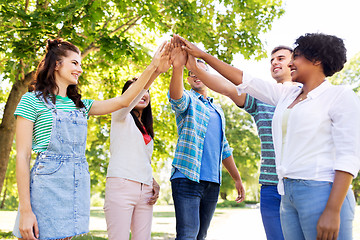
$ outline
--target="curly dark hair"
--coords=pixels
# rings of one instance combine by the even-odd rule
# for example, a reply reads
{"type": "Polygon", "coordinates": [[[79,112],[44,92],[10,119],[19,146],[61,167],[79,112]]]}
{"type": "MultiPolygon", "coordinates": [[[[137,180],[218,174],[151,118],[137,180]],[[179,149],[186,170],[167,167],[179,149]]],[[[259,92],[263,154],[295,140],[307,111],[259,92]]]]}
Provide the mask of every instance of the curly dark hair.
{"type": "Polygon", "coordinates": [[[310,61],[314,62],[316,61],[320,61],[323,68],[323,71],[326,77],[331,76],[342,69],[346,61],[346,49],[343,40],[337,37],[332,35],[328,35],[320,33],[308,33],[304,35],[299,37],[295,42],[296,46],[294,50],[295,53],[303,56],[310,61]]]}
{"type": "MultiPolygon", "coordinates": [[[[68,52],[71,51],[80,54],[80,50],[76,46],[69,42],[60,38],[56,39],[47,41],[46,54],[40,62],[37,69],[35,77],[35,91],[38,92],[38,95],[42,95],[47,102],[48,96],[55,105],[56,102],[55,92],[58,92],[59,88],[56,83],[55,78],[55,70],[57,62],[62,60],[62,58],[68,56],[68,52]]],[[[82,108],[85,107],[81,99],[81,95],[77,86],[78,85],[69,85],[67,88],[67,96],[75,103],[76,107],[82,108]]]]}
{"type": "MultiPolygon", "coordinates": [[[[134,120],[136,125],[141,132],[141,133],[145,134],[146,132],[153,138],[154,138],[153,121],[153,117],[152,112],[151,103],[149,100],[149,103],[143,110],[141,118],[142,124],[139,120],[137,116],[136,117],[138,111],[134,108],[130,112],[134,120]],[[144,131],[143,126],[145,127],[146,131],[147,132],[144,131]]],[[[124,85],[122,90],[122,94],[129,88],[131,84],[135,82],[135,81],[139,78],[135,77],[133,79],[126,81],[124,85]]]]}

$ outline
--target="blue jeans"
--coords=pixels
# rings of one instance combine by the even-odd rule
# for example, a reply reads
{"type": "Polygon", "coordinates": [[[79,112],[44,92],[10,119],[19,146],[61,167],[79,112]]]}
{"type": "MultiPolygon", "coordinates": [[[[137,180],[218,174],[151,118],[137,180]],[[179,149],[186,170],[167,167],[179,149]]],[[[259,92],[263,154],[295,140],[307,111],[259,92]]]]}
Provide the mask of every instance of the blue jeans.
{"type": "Polygon", "coordinates": [[[201,181],[198,183],[185,178],[178,178],[171,181],[173,199],[174,203],[176,220],[176,229],[177,233],[176,240],[201,240],[205,239],[211,220],[215,210],[218,199],[220,187],[219,183],[214,183],[205,181],[201,181]]]}
{"type": "MultiPolygon", "coordinates": [[[[316,239],[317,233],[316,227],[318,220],[325,208],[332,188],[332,182],[292,179],[284,179],[285,195],[282,196],[280,212],[282,227],[285,239],[298,240],[311,240],[316,239]]],[[[340,229],[339,231],[338,240],[347,240],[352,239],[352,226],[354,217],[355,203],[354,194],[350,188],[343,203],[340,214],[340,229]]]]}
{"type": "Polygon", "coordinates": [[[277,190],[277,185],[262,185],[260,192],[260,209],[262,220],[267,238],[267,240],[280,240],[284,239],[281,227],[280,216],[280,207],[281,197],[277,190]]]}

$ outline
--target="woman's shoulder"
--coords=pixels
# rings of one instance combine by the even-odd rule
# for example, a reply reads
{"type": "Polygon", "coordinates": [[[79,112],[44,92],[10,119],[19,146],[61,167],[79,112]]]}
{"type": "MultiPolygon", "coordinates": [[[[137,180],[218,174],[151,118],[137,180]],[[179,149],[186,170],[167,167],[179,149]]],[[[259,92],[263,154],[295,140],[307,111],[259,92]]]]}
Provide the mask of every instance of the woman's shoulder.
{"type": "Polygon", "coordinates": [[[35,92],[26,92],[22,97],[22,99],[26,100],[30,100],[34,101],[38,98],[37,97],[35,92]]]}
{"type": "Polygon", "coordinates": [[[35,92],[28,92],[24,94],[21,99],[19,105],[30,105],[35,107],[37,105],[42,103],[40,99],[37,96],[35,92]]]}

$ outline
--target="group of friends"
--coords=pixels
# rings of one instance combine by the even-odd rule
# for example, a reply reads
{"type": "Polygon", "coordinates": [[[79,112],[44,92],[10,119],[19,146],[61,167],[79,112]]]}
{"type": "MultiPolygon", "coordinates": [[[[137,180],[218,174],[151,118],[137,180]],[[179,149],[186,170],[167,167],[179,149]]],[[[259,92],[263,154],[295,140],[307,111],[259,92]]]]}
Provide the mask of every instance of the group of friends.
{"type": "Polygon", "coordinates": [[[296,40],[294,50],[286,46],[280,46],[273,49],[270,62],[271,75],[277,81],[268,81],[257,78],[216,58],[201,50],[194,44],[177,35],[173,36],[170,42],[164,41],[155,53],[151,62],[140,76],[126,82],[120,96],[102,101],[82,99],[77,86],[82,71],[80,50],[69,42],[58,39],[48,41],[45,55],[37,68],[35,90],[24,94],[15,112],[16,119],[17,180],[19,195],[19,208],[13,233],[16,237],[24,239],[70,239],[77,235],[86,234],[89,230],[90,206],[90,180],[89,167],[85,157],[88,116],[112,113],[110,137],[110,157],[107,174],[104,209],[109,239],[128,240],[130,230],[132,240],[150,240],[153,207],[159,196],[160,187],[153,177],[151,163],[154,141],[153,119],[150,101],[149,87],[160,74],[172,69],[168,98],[176,117],[178,139],[172,165],[171,184],[176,220],[176,240],[205,240],[219,196],[222,164],[233,178],[238,197],[234,200],[241,203],[245,198],[245,191],[228,142],[225,135],[225,117],[221,108],[208,94],[208,88],[230,98],[235,104],[253,116],[261,142],[260,195],[260,210],[267,239],[313,240],[352,239],[352,225],[354,217],[355,199],[350,185],[360,168],[360,100],[349,87],[332,85],[326,78],[341,70],[346,62],[346,49],[342,40],[336,36],[315,33],[302,35],[296,40]],[[184,89],[184,67],[188,69],[187,80],[192,90],[184,89]],[[32,151],[38,153],[34,164],[29,172],[32,151]],[[209,65],[220,74],[209,73],[209,65]]]}

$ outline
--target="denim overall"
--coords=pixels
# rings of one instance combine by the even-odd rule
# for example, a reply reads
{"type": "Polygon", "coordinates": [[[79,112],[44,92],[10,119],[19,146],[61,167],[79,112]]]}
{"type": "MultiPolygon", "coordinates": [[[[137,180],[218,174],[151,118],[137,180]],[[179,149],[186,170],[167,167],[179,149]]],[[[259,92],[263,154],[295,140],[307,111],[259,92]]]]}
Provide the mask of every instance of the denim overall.
{"type": "MultiPolygon", "coordinates": [[[[41,95],[39,98],[51,110],[53,118],[52,129],[49,145],[46,151],[39,153],[33,166],[30,172],[30,197],[32,210],[36,216],[39,228],[39,235],[40,239],[58,239],[85,233],[89,232],[90,202],[90,176],[86,159],[85,154],[87,131],[87,120],[84,108],[67,112],[62,111],[57,109],[55,105],[49,100],[47,104],[41,95]]],[[[21,237],[19,230],[19,212],[14,229],[14,236],[21,237]]]]}

